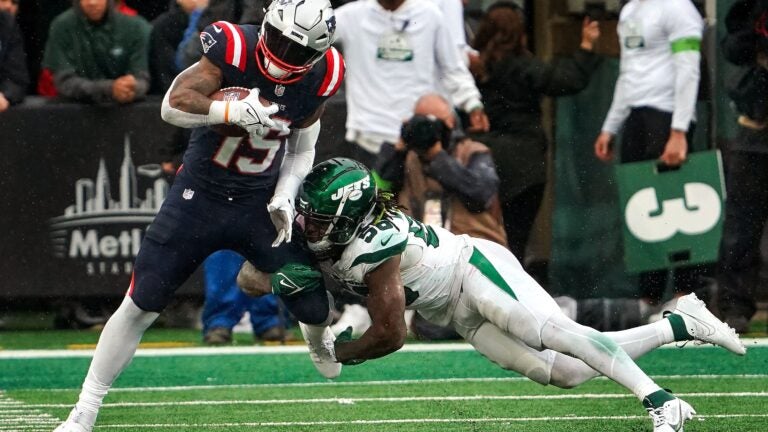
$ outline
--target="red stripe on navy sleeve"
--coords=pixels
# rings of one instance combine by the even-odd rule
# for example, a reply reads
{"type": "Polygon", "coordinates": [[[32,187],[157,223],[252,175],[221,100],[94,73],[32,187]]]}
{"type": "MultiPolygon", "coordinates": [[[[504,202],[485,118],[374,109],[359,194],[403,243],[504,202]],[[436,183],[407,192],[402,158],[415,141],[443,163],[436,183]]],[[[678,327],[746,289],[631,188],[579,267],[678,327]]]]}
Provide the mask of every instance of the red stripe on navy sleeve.
{"type": "Polygon", "coordinates": [[[222,29],[226,36],[227,40],[225,58],[226,63],[233,65],[242,71],[245,71],[246,61],[246,51],[244,34],[241,29],[237,26],[225,21],[219,21],[213,24],[216,27],[222,29]]]}
{"type": "Polygon", "coordinates": [[[135,285],[135,273],[132,272],[131,278],[130,282],[129,287],[126,293],[126,296],[130,297],[133,293],[135,285]]]}
{"type": "Polygon", "coordinates": [[[331,96],[337,92],[341,85],[345,71],[345,66],[344,61],[340,53],[335,48],[331,47],[325,54],[326,66],[326,71],[324,79],[318,91],[317,95],[327,97],[331,96]]]}

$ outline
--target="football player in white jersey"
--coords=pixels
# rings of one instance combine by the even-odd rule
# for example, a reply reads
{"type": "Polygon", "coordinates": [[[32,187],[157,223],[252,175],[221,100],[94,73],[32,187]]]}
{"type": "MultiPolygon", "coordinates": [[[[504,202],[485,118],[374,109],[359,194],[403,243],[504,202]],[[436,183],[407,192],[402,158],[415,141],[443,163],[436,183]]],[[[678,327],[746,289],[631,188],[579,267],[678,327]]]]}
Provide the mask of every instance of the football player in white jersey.
{"type": "MultiPolygon", "coordinates": [[[[659,322],[619,332],[603,333],[577,323],[566,317],[549,294],[525,272],[512,253],[496,243],[450,232],[412,219],[397,208],[390,195],[378,191],[373,177],[365,166],[351,159],[336,158],[317,164],[304,180],[297,205],[297,212],[303,216],[304,234],[308,245],[321,262],[320,267],[347,289],[366,297],[372,325],[359,339],[351,340],[344,334],[338,337],[327,361],[355,364],[392,353],[402,346],[407,335],[404,309],[415,309],[425,318],[439,325],[450,325],[480,352],[503,368],[516,371],[539,383],[571,388],[601,373],[627,388],[641,400],[654,422],[654,431],[678,431],[695,412],[691,406],[658,386],[635,364],[634,359],[666,343],[689,340],[717,344],[741,356],[747,352],[734,331],[714,317],[694,294],[681,298],[676,310],[659,322]]],[[[280,293],[294,286],[311,286],[311,280],[322,276],[316,269],[301,265],[290,265],[271,275],[269,284],[251,269],[251,277],[238,279],[244,290],[254,292],[256,285],[280,293]]]]}

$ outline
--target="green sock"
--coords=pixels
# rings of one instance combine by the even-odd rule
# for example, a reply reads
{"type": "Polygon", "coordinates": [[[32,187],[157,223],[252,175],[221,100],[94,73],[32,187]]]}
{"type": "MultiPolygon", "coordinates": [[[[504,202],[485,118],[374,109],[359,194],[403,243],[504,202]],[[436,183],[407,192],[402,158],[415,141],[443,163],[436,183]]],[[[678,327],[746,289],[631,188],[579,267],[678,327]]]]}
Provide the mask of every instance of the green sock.
{"type": "Polygon", "coordinates": [[[690,335],[683,319],[680,315],[672,313],[668,315],[667,314],[666,318],[669,322],[672,328],[675,341],[682,341],[693,340],[694,338],[690,335]]]}
{"type": "Polygon", "coordinates": [[[647,396],[643,400],[643,406],[647,409],[657,408],[663,406],[664,403],[671,400],[674,400],[675,398],[672,394],[667,391],[662,389],[655,392],[647,396]]]}

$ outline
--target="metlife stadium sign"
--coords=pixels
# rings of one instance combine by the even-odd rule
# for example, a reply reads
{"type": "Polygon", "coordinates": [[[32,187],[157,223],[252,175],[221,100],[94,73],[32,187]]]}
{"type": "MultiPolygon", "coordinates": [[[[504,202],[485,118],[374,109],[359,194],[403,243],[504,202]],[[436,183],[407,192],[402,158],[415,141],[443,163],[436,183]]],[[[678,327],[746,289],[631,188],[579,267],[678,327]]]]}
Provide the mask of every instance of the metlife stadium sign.
{"type": "MultiPolygon", "coordinates": [[[[0,304],[16,298],[48,298],[106,296],[121,297],[128,288],[135,258],[147,227],[152,221],[167,193],[172,178],[162,175],[160,150],[169,144],[176,129],[162,121],[159,114],[159,100],[120,106],[89,106],[61,103],[25,104],[4,112],[0,121],[0,148],[4,155],[0,160],[0,190],[4,191],[0,205],[0,217],[5,234],[1,244],[3,258],[0,262],[0,304]]],[[[182,288],[182,292],[201,292],[198,280],[182,288]]]]}
{"type": "Polygon", "coordinates": [[[110,172],[103,158],[99,158],[98,167],[93,176],[75,179],[73,186],[75,202],[65,208],[64,213],[49,220],[53,254],[67,264],[81,268],[86,275],[106,274],[119,275],[131,275],[133,268],[133,261],[137,254],[146,228],[153,220],[169,189],[169,182],[164,178],[159,164],[135,165],[131,153],[130,135],[125,135],[123,157],[118,170],[110,172]],[[111,174],[117,174],[117,196],[112,195],[111,174]]]}

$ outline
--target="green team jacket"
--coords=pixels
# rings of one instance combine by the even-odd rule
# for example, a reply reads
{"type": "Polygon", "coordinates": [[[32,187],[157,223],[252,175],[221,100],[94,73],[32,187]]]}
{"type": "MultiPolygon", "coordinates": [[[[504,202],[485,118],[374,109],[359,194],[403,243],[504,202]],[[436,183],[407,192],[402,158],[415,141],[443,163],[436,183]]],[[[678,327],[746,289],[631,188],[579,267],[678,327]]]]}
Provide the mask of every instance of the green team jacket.
{"type": "Polygon", "coordinates": [[[137,81],[136,98],[145,96],[149,86],[148,57],[148,40],[151,27],[143,18],[124,15],[114,10],[108,10],[103,21],[96,23],[88,21],[76,5],[56,17],[51,25],[43,59],[43,67],[51,70],[58,93],[67,98],[84,102],[108,102],[112,100],[112,83],[114,79],[127,74],[133,74],[137,81]]]}

